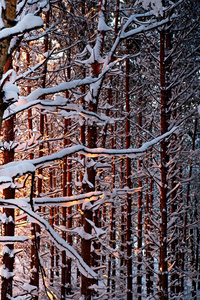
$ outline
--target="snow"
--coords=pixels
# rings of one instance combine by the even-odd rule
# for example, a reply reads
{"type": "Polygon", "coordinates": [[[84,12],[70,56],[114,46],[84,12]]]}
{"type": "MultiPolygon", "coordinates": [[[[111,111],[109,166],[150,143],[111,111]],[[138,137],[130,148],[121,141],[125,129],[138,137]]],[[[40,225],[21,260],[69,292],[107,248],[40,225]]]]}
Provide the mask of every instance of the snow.
{"type": "Polygon", "coordinates": [[[23,7],[26,1],[27,0],[22,0],[21,2],[17,4],[17,12],[21,12],[20,11],[23,7]]]}
{"type": "MultiPolygon", "coordinates": [[[[67,118],[72,118],[74,115],[75,114],[71,112],[74,110],[77,111],[78,115],[77,113],[76,116],[80,116],[79,115],[87,120],[92,118],[95,120],[101,121],[103,124],[104,126],[105,124],[105,122],[109,124],[114,124],[114,123],[116,119],[111,118],[107,116],[104,114],[99,115],[93,112],[85,110],[80,106],[78,106],[74,104],[65,104],[66,103],[66,99],[59,96],[55,99],[54,104],[56,105],[56,103],[55,101],[58,101],[58,99],[57,98],[65,100],[65,103],[63,102],[62,106],[66,105],[65,106],[65,109],[70,110],[69,112],[67,111],[63,111],[63,110],[58,114],[67,118]]],[[[87,96],[86,96],[87,100],[91,98],[87,96]]]]}
{"type": "MultiPolygon", "coordinates": [[[[87,193],[74,196],[62,197],[57,197],[51,198],[47,197],[39,198],[34,198],[33,201],[36,206],[49,206],[57,204],[62,207],[69,207],[75,205],[86,203],[93,201],[97,201],[99,198],[103,196],[103,193],[99,191],[95,191],[93,192],[87,193]]],[[[26,199],[22,199],[23,201],[26,199]]]]}
{"type": "Polygon", "coordinates": [[[12,102],[16,102],[18,100],[19,90],[17,86],[14,84],[12,84],[8,86],[3,88],[4,94],[3,100],[5,103],[12,102]]]}
{"type": "MultiPolygon", "coordinates": [[[[149,147],[151,147],[170,135],[177,130],[177,127],[173,127],[170,131],[150,141],[145,143],[139,148],[119,149],[121,150],[115,149],[95,148],[91,149],[86,147],[82,145],[77,145],[66,148],[56,153],[35,159],[29,160],[11,162],[0,167],[0,177],[5,176],[11,177],[7,180],[10,182],[10,178],[17,177],[24,175],[28,173],[33,173],[40,166],[53,161],[61,159],[69,155],[77,153],[83,154],[89,157],[95,157],[100,155],[103,156],[126,156],[131,158],[135,158],[147,151],[149,147]]],[[[84,177],[84,182],[87,182],[87,172],[85,172],[84,177]]]]}
{"type": "Polygon", "coordinates": [[[0,222],[2,223],[6,223],[7,219],[7,217],[5,213],[1,214],[3,213],[0,213],[0,222]]]}
{"type": "Polygon", "coordinates": [[[36,289],[36,286],[34,286],[30,284],[27,284],[23,285],[23,290],[28,291],[26,292],[30,293],[36,289]]]}
{"type": "Polygon", "coordinates": [[[4,93],[3,101],[6,103],[9,102],[16,102],[18,99],[19,91],[18,87],[14,83],[16,79],[16,74],[14,70],[12,69],[11,69],[3,75],[1,80],[0,83],[1,87],[3,84],[3,88],[2,89],[4,93]]]}
{"type": "Polygon", "coordinates": [[[10,187],[13,181],[11,177],[9,176],[0,176],[0,189],[2,190],[7,188],[10,187]]]}
{"type": "Polygon", "coordinates": [[[85,231],[83,226],[80,227],[77,227],[73,229],[65,229],[65,231],[71,234],[74,233],[74,234],[78,234],[79,236],[80,237],[86,240],[91,240],[93,237],[94,236],[86,232],[85,231]]]}
{"type": "Polygon", "coordinates": [[[14,297],[10,297],[9,300],[31,300],[32,298],[32,296],[28,295],[21,295],[14,297]]]}
{"type": "Polygon", "coordinates": [[[13,162],[10,167],[6,167],[6,165],[1,166],[0,169],[0,179],[2,179],[7,178],[7,181],[10,176],[11,177],[18,177],[28,173],[32,173],[36,170],[34,166],[31,162],[27,161],[21,161],[17,162],[13,162]],[[7,177],[8,175],[8,178],[7,177]]]}
{"type": "Polygon", "coordinates": [[[13,249],[8,248],[10,247],[4,246],[3,252],[3,256],[6,254],[8,254],[10,258],[11,256],[11,258],[15,256],[15,250],[13,249]]]}
{"type": "Polygon", "coordinates": [[[0,31],[0,40],[2,40],[11,36],[26,32],[27,31],[34,29],[39,28],[43,26],[43,20],[39,17],[35,16],[32,14],[26,14],[23,19],[17,23],[18,24],[10,28],[5,28],[0,31]]]}
{"type": "Polygon", "coordinates": [[[2,89],[4,93],[3,101],[6,103],[9,102],[15,102],[18,100],[19,90],[19,89],[15,83],[14,85],[14,83],[16,79],[16,74],[14,70],[12,69],[11,69],[3,75],[1,80],[0,83],[1,87],[3,84],[3,88],[2,89]]]}
{"type": "Polygon", "coordinates": [[[14,83],[16,80],[16,72],[12,69],[8,70],[5,74],[3,74],[0,84],[2,85],[3,82],[5,84],[2,86],[6,87],[9,86],[9,85],[14,83]]]}
{"type": "Polygon", "coordinates": [[[0,272],[1,276],[7,279],[8,279],[14,276],[15,275],[14,272],[10,272],[8,268],[4,267],[6,266],[4,264],[3,267],[2,267],[0,272]]]}
{"type": "Polygon", "coordinates": [[[95,226],[94,222],[93,222],[90,220],[86,218],[85,218],[89,224],[93,227],[93,230],[95,234],[93,234],[97,237],[99,237],[106,234],[106,231],[102,230],[102,229],[95,226]]]}
{"type": "Polygon", "coordinates": [[[12,148],[13,149],[18,146],[18,143],[13,142],[15,141],[11,141],[7,142],[7,141],[3,143],[2,146],[4,150],[9,150],[9,152],[12,148]]]}
{"type": "MultiPolygon", "coordinates": [[[[60,235],[56,232],[54,230],[46,220],[45,220],[36,213],[31,210],[27,207],[27,203],[25,200],[23,206],[22,204],[18,205],[18,199],[8,200],[3,200],[3,198],[1,202],[4,202],[4,205],[9,204],[18,208],[23,209],[24,212],[27,213],[28,217],[29,218],[31,222],[40,224],[40,226],[44,228],[47,232],[50,238],[61,251],[64,250],[66,251],[66,254],[69,258],[76,259],[78,267],[81,273],[85,276],[89,278],[96,278],[97,274],[85,263],[81,257],[74,248],[67,243],[64,239],[60,237],[60,235]]],[[[23,202],[21,199],[21,203],[23,202]]],[[[15,238],[17,237],[13,237],[13,239],[15,238]]]]}
{"type": "Polygon", "coordinates": [[[100,79],[96,78],[93,78],[90,76],[83,79],[79,79],[68,82],[63,82],[57,86],[53,87],[43,88],[38,88],[26,97],[24,99],[28,100],[26,101],[31,101],[36,100],[42,96],[57,93],[62,92],[68,90],[73,89],[80,86],[90,84],[100,79]]]}
{"type": "Polygon", "coordinates": [[[156,17],[160,16],[159,15],[159,13],[162,17],[163,15],[163,11],[162,0],[140,0],[136,1],[135,5],[139,4],[137,3],[142,3],[142,4],[144,8],[144,9],[148,10],[150,6],[152,8],[156,17]]]}
{"type": "Polygon", "coordinates": [[[113,29],[111,27],[107,26],[105,22],[105,18],[103,13],[101,10],[99,16],[98,31],[106,31],[104,32],[108,31],[112,31],[113,29]]]}
{"type": "Polygon", "coordinates": [[[11,244],[19,242],[24,242],[28,240],[28,237],[20,236],[0,236],[0,243],[11,244]]]}

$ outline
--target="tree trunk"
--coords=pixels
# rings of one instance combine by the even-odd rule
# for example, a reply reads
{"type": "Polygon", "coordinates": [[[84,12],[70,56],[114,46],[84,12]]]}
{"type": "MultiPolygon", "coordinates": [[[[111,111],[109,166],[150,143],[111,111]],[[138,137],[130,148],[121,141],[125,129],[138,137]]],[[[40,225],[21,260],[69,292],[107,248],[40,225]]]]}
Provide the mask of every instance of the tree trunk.
{"type": "MultiPolygon", "coordinates": [[[[168,277],[167,254],[167,185],[168,187],[167,176],[168,170],[167,165],[168,161],[167,148],[167,144],[166,140],[161,140],[161,153],[160,157],[161,161],[161,176],[160,199],[160,209],[161,217],[160,240],[160,263],[159,270],[160,274],[159,283],[160,287],[159,298],[161,300],[168,300],[168,277]]],[[[165,28],[160,33],[160,76],[161,98],[161,135],[167,132],[168,127],[167,122],[167,108],[168,110],[167,104],[166,81],[165,56],[165,28]]]]}
{"type": "MultiPolygon", "coordinates": [[[[146,249],[147,268],[146,269],[146,281],[147,297],[152,297],[154,293],[153,292],[153,288],[154,264],[154,260],[152,255],[153,247],[151,239],[152,238],[148,238],[146,249]]],[[[148,237],[151,235],[153,225],[151,220],[152,216],[153,198],[153,187],[154,183],[152,178],[148,179],[148,176],[146,179],[147,192],[146,190],[146,218],[145,222],[147,234],[148,237]]],[[[151,155],[150,162],[150,168],[152,165],[152,154],[149,155],[151,155]]]]}
{"type": "MultiPolygon", "coordinates": [[[[127,229],[126,230],[126,240],[127,260],[127,300],[132,300],[132,200],[131,196],[128,192],[127,195],[127,218],[126,225],[127,229]]],[[[129,82],[130,64],[129,59],[126,59],[125,67],[126,69],[125,85],[126,103],[126,111],[127,115],[126,120],[126,149],[130,148],[131,143],[130,140],[130,125],[129,114],[130,110],[129,89],[129,82]]],[[[131,160],[130,158],[126,158],[126,184],[128,188],[132,188],[131,179],[131,160]]],[[[127,51],[128,49],[128,42],[126,42],[127,51]]]]}
{"type": "MultiPolygon", "coordinates": [[[[3,262],[3,266],[1,278],[2,283],[1,294],[1,300],[7,300],[8,296],[12,297],[13,290],[12,283],[13,285],[14,255],[14,244],[8,244],[4,246],[3,262]],[[7,274],[4,278],[4,270],[7,274]]],[[[4,210],[7,219],[4,225],[4,236],[15,236],[15,224],[14,209],[6,208],[4,210]]],[[[14,128],[14,116],[4,122],[4,132],[3,137],[4,141],[11,145],[14,141],[15,137],[14,128]]],[[[4,164],[14,161],[14,150],[11,146],[10,149],[4,149],[3,160],[4,164]]],[[[4,190],[4,195],[5,199],[15,199],[15,189],[9,187],[4,190]]],[[[4,68],[5,73],[12,68],[12,57],[10,56],[4,68]]]]}
{"type": "MultiPolygon", "coordinates": [[[[137,299],[140,300],[142,299],[142,273],[141,275],[142,269],[142,211],[143,199],[143,195],[141,190],[142,186],[142,183],[141,174],[139,174],[138,185],[139,190],[138,193],[138,231],[137,236],[138,234],[137,243],[137,256],[138,260],[137,269],[137,299]]],[[[138,120],[138,124],[141,129],[142,126],[142,116],[140,112],[139,111],[138,120]]],[[[142,164],[142,162],[140,158],[138,161],[138,169],[139,173],[141,172],[142,164]]],[[[139,137],[139,144],[138,146],[140,147],[142,142],[139,137]]],[[[141,97],[139,97],[139,101],[141,104],[141,97]]]]}

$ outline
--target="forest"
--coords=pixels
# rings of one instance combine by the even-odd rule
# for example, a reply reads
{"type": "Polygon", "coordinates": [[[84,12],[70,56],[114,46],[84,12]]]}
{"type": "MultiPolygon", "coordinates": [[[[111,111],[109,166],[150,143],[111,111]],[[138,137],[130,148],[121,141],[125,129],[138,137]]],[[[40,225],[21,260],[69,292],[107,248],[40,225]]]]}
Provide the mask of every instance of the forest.
{"type": "Polygon", "coordinates": [[[0,0],[0,235],[0,300],[52,300],[111,300],[200,300],[200,127],[199,123],[200,105],[200,4],[197,0],[0,0]]]}

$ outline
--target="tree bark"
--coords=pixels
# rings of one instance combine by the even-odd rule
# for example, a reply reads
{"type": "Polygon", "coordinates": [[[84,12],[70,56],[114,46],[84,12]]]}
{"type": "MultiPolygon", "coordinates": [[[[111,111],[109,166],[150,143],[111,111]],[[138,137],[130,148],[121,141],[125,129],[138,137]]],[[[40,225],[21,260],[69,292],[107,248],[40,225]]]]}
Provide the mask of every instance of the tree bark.
{"type": "MultiPolygon", "coordinates": [[[[138,231],[137,236],[138,234],[137,241],[137,257],[138,261],[137,268],[137,296],[138,300],[141,300],[142,298],[142,273],[141,275],[142,269],[142,211],[143,199],[143,195],[141,190],[142,186],[142,182],[141,175],[139,174],[138,184],[138,188],[140,189],[138,192],[138,231]]],[[[139,111],[138,120],[138,124],[140,127],[141,129],[142,125],[142,115],[139,111]]],[[[140,173],[142,166],[142,162],[140,158],[138,161],[138,170],[139,172],[140,173]]],[[[140,147],[142,142],[139,137],[139,142],[138,146],[140,147]]],[[[139,97],[139,101],[141,104],[141,97],[139,97]]]]}
{"type": "MultiPolygon", "coordinates": [[[[132,200],[131,196],[128,192],[127,195],[127,213],[126,228],[127,226],[126,233],[126,241],[127,261],[127,300],[132,300],[132,200]]],[[[129,88],[129,83],[130,63],[128,58],[127,58],[125,63],[126,73],[125,78],[126,110],[127,115],[126,120],[126,149],[130,148],[131,143],[130,134],[130,124],[129,115],[130,109],[129,88]]],[[[131,179],[131,160],[130,158],[126,158],[126,184],[128,188],[132,188],[131,179]]],[[[127,51],[128,49],[128,42],[127,40],[126,45],[127,51]]]]}
{"type": "MultiPolygon", "coordinates": [[[[160,170],[161,174],[160,200],[161,227],[160,228],[160,263],[159,270],[160,274],[159,283],[160,287],[159,298],[161,300],[168,300],[168,277],[167,254],[167,188],[168,184],[167,179],[168,169],[167,164],[169,160],[167,152],[167,141],[162,139],[161,144],[161,152],[160,156],[161,162],[161,166],[160,170]]],[[[161,135],[167,132],[168,128],[167,120],[168,121],[167,115],[167,111],[168,107],[167,104],[166,81],[165,53],[165,29],[162,29],[160,33],[160,76],[161,98],[161,135]]]]}
{"type": "MultiPolygon", "coordinates": [[[[13,278],[14,272],[13,274],[14,266],[14,244],[7,244],[4,249],[3,260],[3,270],[10,273],[8,276],[1,275],[2,286],[1,291],[1,299],[4,300],[10,299],[7,297],[12,297],[13,291],[13,278]]],[[[4,224],[4,236],[15,236],[15,213],[14,209],[6,208],[5,207],[4,212],[7,218],[4,224]]],[[[4,133],[3,135],[4,141],[11,145],[14,141],[15,136],[14,129],[14,116],[4,122],[4,133]]],[[[3,158],[3,163],[6,164],[10,162],[14,161],[14,148],[10,147],[10,149],[4,149],[3,158]]],[[[4,190],[4,195],[5,199],[15,199],[15,189],[10,187],[4,190]]],[[[10,56],[6,63],[4,68],[4,72],[6,72],[12,68],[12,57],[10,56]]]]}

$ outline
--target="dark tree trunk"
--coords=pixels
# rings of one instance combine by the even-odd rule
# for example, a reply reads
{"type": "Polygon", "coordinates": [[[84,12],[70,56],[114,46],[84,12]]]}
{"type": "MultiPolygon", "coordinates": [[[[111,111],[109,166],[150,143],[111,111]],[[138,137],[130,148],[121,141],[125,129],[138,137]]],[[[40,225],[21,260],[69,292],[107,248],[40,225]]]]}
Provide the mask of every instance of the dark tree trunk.
{"type": "MultiPolygon", "coordinates": [[[[160,156],[161,162],[161,166],[160,170],[161,174],[160,200],[161,227],[160,230],[160,263],[159,268],[160,274],[159,283],[160,287],[159,298],[161,300],[168,300],[168,277],[167,254],[167,188],[168,184],[167,179],[168,169],[167,164],[169,160],[167,152],[167,141],[162,139],[161,144],[161,152],[160,156]]],[[[161,135],[167,132],[168,128],[168,118],[167,114],[168,108],[168,97],[166,89],[166,76],[165,53],[165,49],[166,51],[165,45],[165,28],[160,33],[160,76],[161,98],[161,135]]]]}
{"type": "MultiPolygon", "coordinates": [[[[154,266],[154,260],[152,255],[153,247],[152,243],[151,238],[148,238],[147,242],[146,251],[147,264],[146,271],[146,283],[147,293],[147,297],[152,297],[154,293],[153,290],[153,286],[154,266]]],[[[146,184],[147,188],[146,193],[146,219],[145,221],[146,229],[148,237],[150,237],[152,230],[153,225],[151,220],[152,216],[153,198],[153,189],[154,183],[152,178],[148,179],[148,176],[146,179],[146,184]]],[[[152,165],[152,154],[149,155],[151,155],[150,162],[150,168],[152,165]]]]}
{"type": "MultiPolygon", "coordinates": [[[[127,260],[127,300],[132,300],[132,199],[131,195],[127,192],[127,218],[126,225],[127,229],[126,230],[126,240],[127,260]]],[[[129,89],[129,82],[130,64],[129,59],[126,59],[126,67],[125,65],[126,71],[125,83],[126,105],[126,111],[127,115],[126,120],[126,149],[130,148],[131,143],[130,136],[130,123],[129,116],[130,110],[129,89]]],[[[128,188],[132,188],[131,179],[131,160],[130,158],[126,158],[126,184],[128,188]]],[[[126,45],[128,51],[128,41],[126,45]]]]}
{"type": "MultiPolygon", "coordinates": [[[[12,297],[13,289],[12,284],[13,286],[14,254],[14,244],[7,244],[4,249],[3,260],[3,266],[1,278],[2,287],[1,288],[1,299],[4,300],[10,299],[8,297],[12,297]],[[10,276],[4,276],[4,269],[10,276]]],[[[15,236],[15,224],[14,209],[6,208],[4,210],[7,219],[4,225],[4,236],[15,236]]],[[[4,141],[11,145],[15,138],[14,129],[14,116],[4,122],[4,130],[3,137],[4,141]]],[[[4,164],[14,161],[14,150],[11,146],[11,149],[4,149],[3,160],[4,164]]],[[[4,195],[5,199],[15,199],[15,189],[9,187],[4,190],[4,195]]],[[[10,57],[7,62],[4,68],[5,73],[12,68],[12,57],[10,57]]]]}
{"type": "MultiPolygon", "coordinates": [[[[142,183],[141,174],[139,174],[138,185],[139,190],[138,193],[138,231],[137,236],[138,234],[137,243],[137,255],[138,259],[137,270],[137,296],[138,300],[141,300],[142,298],[142,213],[143,197],[142,190],[141,192],[142,187],[142,183]]],[[[142,117],[141,113],[139,113],[138,118],[138,124],[141,129],[142,126],[142,117]]],[[[141,172],[142,164],[142,162],[140,158],[138,161],[138,169],[139,173],[141,172]]],[[[139,137],[139,144],[138,146],[140,147],[142,142],[139,137]]],[[[139,102],[141,102],[141,97],[139,97],[139,102]]]]}

